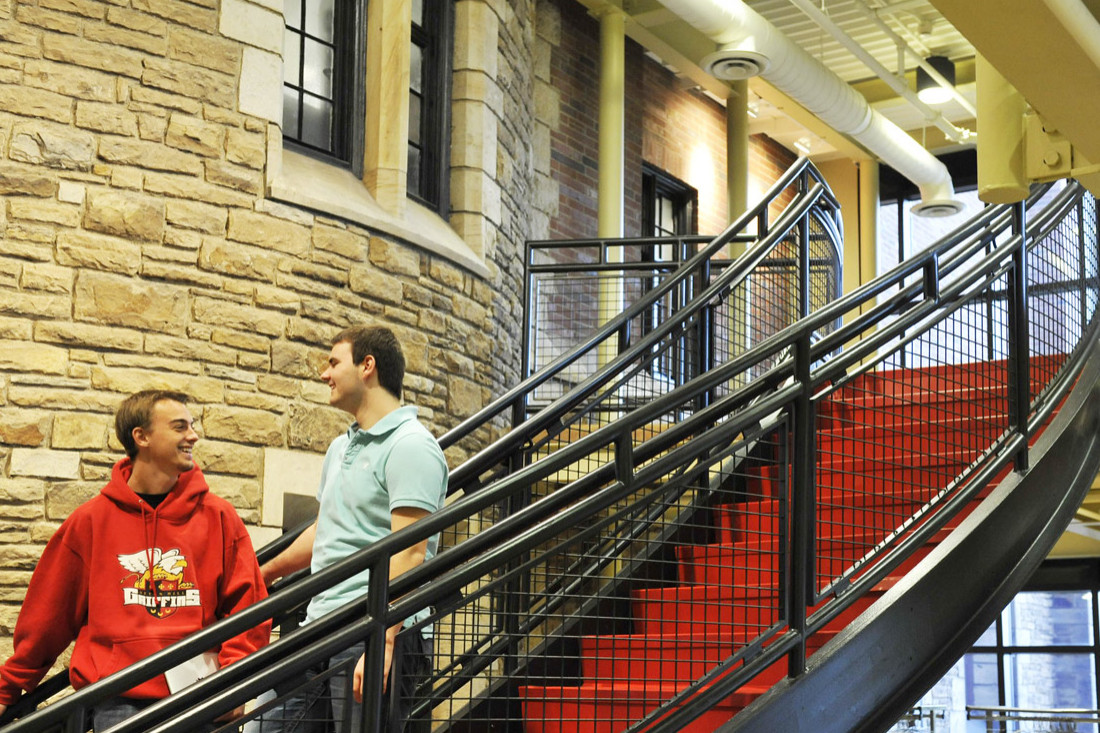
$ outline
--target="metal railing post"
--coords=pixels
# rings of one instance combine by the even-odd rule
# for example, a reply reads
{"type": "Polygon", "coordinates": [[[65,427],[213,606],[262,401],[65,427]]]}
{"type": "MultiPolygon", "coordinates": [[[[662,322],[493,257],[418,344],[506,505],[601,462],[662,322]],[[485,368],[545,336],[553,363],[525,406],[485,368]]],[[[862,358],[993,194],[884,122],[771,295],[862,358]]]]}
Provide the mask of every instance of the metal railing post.
{"type": "Polygon", "coordinates": [[[799,304],[798,319],[806,318],[811,313],[811,296],[810,257],[811,252],[810,241],[810,232],[809,213],[801,219],[798,225],[799,247],[799,256],[798,271],[800,298],[799,304]]]}
{"type": "Polygon", "coordinates": [[[802,388],[795,402],[793,432],[793,455],[791,497],[791,529],[790,558],[791,568],[788,587],[789,608],[789,625],[798,635],[799,640],[788,656],[789,675],[800,676],[806,670],[806,621],[813,580],[814,502],[814,476],[815,454],[814,425],[812,410],[810,374],[810,338],[808,334],[798,342],[794,355],[796,379],[802,388]]]}
{"type": "MultiPolygon", "coordinates": [[[[372,622],[370,626],[371,630],[365,640],[365,658],[362,697],[362,719],[358,721],[360,733],[368,733],[380,730],[383,700],[385,652],[386,616],[389,600],[389,557],[385,557],[374,563],[370,570],[369,591],[367,599],[367,613],[372,622]]],[[[350,693],[352,685],[352,678],[347,679],[347,688],[350,693]]]]}
{"type": "Polygon", "coordinates": [[[1028,418],[1030,406],[1030,354],[1027,291],[1027,252],[1026,209],[1025,202],[1019,202],[1013,206],[1013,234],[1020,236],[1020,242],[1012,257],[1013,265],[1009,278],[1008,288],[1009,306],[1008,310],[1009,348],[1009,417],[1010,429],[1024,437],[1025,441],[1014,457],[1015,469],[1021,471],[1028,469],[1028,418]]]}
{"type": "MultiPolygon", "coordinates": [[[[696,372],[690,376],[693,378],[710,370],[715,366],[714,354],[715,322],[715,311],[717,307],[713,302],[699,311],[700,317],[696,330],[698,343],[696,372]]],[[[699,276],[700,281],[692,295],[704,291],[710,281],[710,260],[703,262],[699,276]]],[[[716,397],[716,387],[700,395],[696,409],[702,409],[713,402],[716,397]]]]}

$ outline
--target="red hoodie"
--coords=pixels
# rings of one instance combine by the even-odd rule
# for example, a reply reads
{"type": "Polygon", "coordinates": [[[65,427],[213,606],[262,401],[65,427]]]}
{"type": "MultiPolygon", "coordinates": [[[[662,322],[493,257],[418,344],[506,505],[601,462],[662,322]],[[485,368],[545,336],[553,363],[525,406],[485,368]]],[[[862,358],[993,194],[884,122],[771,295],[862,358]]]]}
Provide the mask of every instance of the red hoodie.
{"type": "MultiPolygon", "coordinates": [[[[210,492],[204,476],[197,467],[181,474],[176,485],[155,510],[126,485],[133,466],[128,458],[115,464],[110,481],[99,495],[77,508],[51,538],[33,574],[14,632],[14,653],[0,669],[0,704],[10,705],[38,684],[59,654],[75,639],[69,678],[77,689],[103,678],[267,596],[251,541],[239,516],[228,502],[210,492]]],[[[270,638],[269,622],[224,642],[217,651],[220,668],[264,646],[270,638]]],[[[156,699],[170,694],[161,674],[126,692],[126,697],[156,699]]]]}

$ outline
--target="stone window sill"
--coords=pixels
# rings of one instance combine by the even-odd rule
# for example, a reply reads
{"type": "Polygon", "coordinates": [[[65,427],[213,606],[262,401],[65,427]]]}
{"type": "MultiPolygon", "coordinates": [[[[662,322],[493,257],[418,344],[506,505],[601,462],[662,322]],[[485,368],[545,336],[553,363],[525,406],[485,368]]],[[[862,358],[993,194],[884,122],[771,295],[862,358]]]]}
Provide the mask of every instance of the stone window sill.
{"type": "Polygon", "coordinates": [[[409,199],[403,216],[394,215],[380,207],[361,181],[348,171],[290,150],[282,149],[282,166],[269,182],[268,193],[270,199],[306,208],[353,222],[413,244],[483,277],[489,276],[489,270],[483,261],[450,226],[445,220],[436,213],[409,199]]]}

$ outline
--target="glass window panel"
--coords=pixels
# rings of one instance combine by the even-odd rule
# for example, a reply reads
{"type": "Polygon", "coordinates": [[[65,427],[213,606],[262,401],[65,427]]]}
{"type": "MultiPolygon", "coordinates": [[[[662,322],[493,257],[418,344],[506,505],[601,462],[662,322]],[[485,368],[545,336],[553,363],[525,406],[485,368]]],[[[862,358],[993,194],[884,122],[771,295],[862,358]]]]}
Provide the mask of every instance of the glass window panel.
{"type": "Polygon", "coordinates": [[[423,49],[416,44],[412,44],[410,50],[410,88],[417,93],[422,93],[423,89],[423,49]]]}
{"type": "Polygon", "coordinates": [[[409,192],[420,195],[421,149],[409,144],[408,153],[408,164],[407,187],[409,192]]]}
{"type": "Polygon", "coordinates": [[[299,136],[299,96],[294,90],[284,87],[283,92],[283,111],[282,115],[283,131],[284,135],[296,140],[299,136]]]}
{"type": "Polygon", "coordinates": [[[304,100],[302,118],[302,131],[299,139],[304,143],[330,152],[332,146],[332,120],[333,110],[331,102],[307,96],[304,100]]]}
{"type": "Polygon", "coordinates": [[[971,653],[964,656],[965,701],[967,705],[982,706],[997,706],[999,702],[998,667],[997,656],[993,654],[977,654],[971,653]]]}
{"type": "Polygon", "coordinates": [[[303,85],[306,90],[323,97],[331,98],[332,92],[333,49],[329,47],[307,38],[305,42],[305,64],[303,70],[303,85]]]}
{"type": "Polygon", "coordinates": [[[423,6],[423,0],[413,0],[412,5],[412,23],[422,26],[423,24],[424,13],[423,6]]]}
{"type": "Polygon", "coordinates": [[[674,206],[673,201],[669,198],[663,196],[660,200],[660,225],[662,230],[669,234],[674,233],[675,224],[674,215],[674,206]]]}
{"type": "Polygon", "coordinates": [[[898,264],[898,215],[899,207],[896,202],[880,205],[879,210],[877,257],[877,274],[884,274],[898,264]]]}
{"type": "Polygon", "coordinates": [[[1096,687],[1094,658],[1092,654],[1080,653],[1042,654],[1027,653],[1007,655],[1005,659],[1006,706],[1035,709],[1073,708],[1090,710],[1096,708],[1096,687]]]}
{"type": "Polygon", "coordinates": [[[410,94],[409,105],[409,126],[408,135],[410,143],[420,146],[421,140],[421,100],[418,94],[410,94]]]}
{"type": "Polygon", "coordinates": [[[284,20],[286,25],[296,29],[301,30],[301,0],[286,0],[284,7],[284,20]]]}
{"type": "Polygon", "coordinates": [[[1091,645],[1093,637],[1092,620],[1092,593],[1080,591],[1019,592],[1003,613],[1004,645],[1009,646],[1048,646],[1091,645]]]}
{"type": "Polygon", "coordinates": [[[284,33],[284,54],[283,58],[284,74],[284,82],[297,86],[301,85],[300,73],[301,69],[301,58],[300,49],[301,35],[287,28],[284,33]]]}
{"type": "Polygon", "coordinates": [[[331,42],[334,37],[334,0],[306,0],[306,30],[308,34],[326,41],[331,42]]]}
{"type": "Polygon", "coordinates": [[[997,625],[995,621],[979,638],[975,644],[975,646],[996,646],[997,642],[996,629],[997,625]]]}

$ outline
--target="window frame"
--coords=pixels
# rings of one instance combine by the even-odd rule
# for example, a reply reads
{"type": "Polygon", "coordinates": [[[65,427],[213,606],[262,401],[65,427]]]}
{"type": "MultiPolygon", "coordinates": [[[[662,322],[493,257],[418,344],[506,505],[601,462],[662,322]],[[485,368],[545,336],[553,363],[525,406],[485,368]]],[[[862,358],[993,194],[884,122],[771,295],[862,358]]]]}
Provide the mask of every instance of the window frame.
{"type": "MultiPolygon", "coordinates": [[[[358,176],[362,176],[365,115],[365,97],[355,91],[365,89],[366,79],[365,60],[366,44],[365,1],[345,2],[334,0],[333,40],[329,45],[333,48],[332,95],[333,112],[330,151],[290,135],[283,128],[283,144],[292,150],[350,170],[358,176]]],[[[284,18],[284,29],[299,36],[299,80],[305,66],[304,41],[310,34],[291,29],[284,18]]],[[[299,4],[301,17],[305,17],[308,0],[287,0],[299,4]]],[[[301,129],[302,95],[305,91],[297,89],[299,104],[299,129],[301,129]]],[[[284,68],[283,90],[294,87],[287,82],[284,68]]]]}
{"type": "MultiPolygon", "coordinates": [[[[998,706],[1008,706],[1007,663],[1012,657],[1023,654],[1091,655],[1093,663],[1094,699],[1100,702],[1100,558],[1046,560],[1020,592],[1075,592],[1088,593],[1091,597],[1092,644],[1030,645],[1006,644],[1004,627],[1007,608],[998,613],[997,618],[990,628],[995,631],[993,643],[980,644],[980,638],[963,656],[964,663],[968,663],[972,658],[984,655],[996,658],[998,706]]],[[[970,691],[968,683],[967,693],[968,699],[970,691]]]]}
{"type": "MultiPolygon", "coordinates": [[[[449,211],[449,181],[451,84],[454,28],[454,10],[452,0],[422,0],[422,15],[426,22],[422,25],[411,19],[410,44],[422,48],[420,106],[420,169],[416,177],[420,184],[415,191],[412,186],[407,186],[407,196],[443,215],[449,211]]],[[[408,144],[410,148],[414,145],[410,134],[408,144]]],[[[411,165],[408,178],[412,179],[411,165]]],[[[410,78],[410,97],[412,92],[410,78]]]]}

